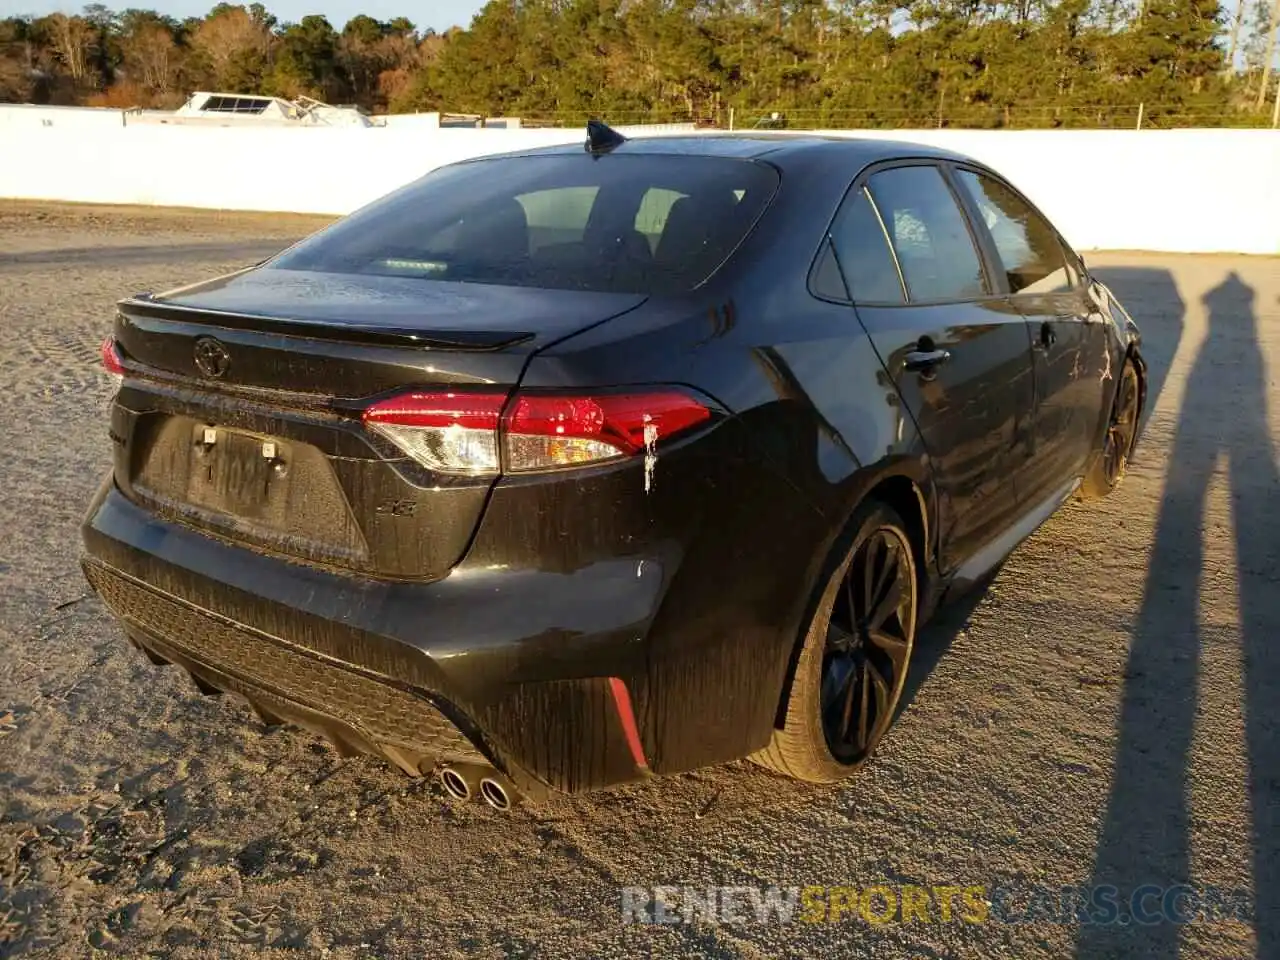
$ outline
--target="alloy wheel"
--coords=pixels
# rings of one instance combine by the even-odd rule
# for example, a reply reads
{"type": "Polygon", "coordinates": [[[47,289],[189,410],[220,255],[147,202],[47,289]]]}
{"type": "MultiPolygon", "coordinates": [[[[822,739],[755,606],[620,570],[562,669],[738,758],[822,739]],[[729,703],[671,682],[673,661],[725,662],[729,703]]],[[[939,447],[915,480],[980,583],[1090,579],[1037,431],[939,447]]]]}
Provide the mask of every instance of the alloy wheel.
{"type": "Polygon", "coordinates": [[[1139,401],[1139,385],[1137,372],[1131,364],[1125,364],[1118,396],[1113,409],[1107,435],[1104,456],[1104,470],[1107,483],[1114,486],[1122,476],[1136,436],[1139,401]]]}
{"type": "Polygon", "coordinates": [[[850,563],[831,614],[823,657],[820,705],[822,726],[832,756],[842,764],[857,765],[868,757],[891,722],[902,691],[913,646],[917,597],[917,588],[910,559],[910,546],[893,527],[881,527],[872,532],[858,547],[850,563]]]}

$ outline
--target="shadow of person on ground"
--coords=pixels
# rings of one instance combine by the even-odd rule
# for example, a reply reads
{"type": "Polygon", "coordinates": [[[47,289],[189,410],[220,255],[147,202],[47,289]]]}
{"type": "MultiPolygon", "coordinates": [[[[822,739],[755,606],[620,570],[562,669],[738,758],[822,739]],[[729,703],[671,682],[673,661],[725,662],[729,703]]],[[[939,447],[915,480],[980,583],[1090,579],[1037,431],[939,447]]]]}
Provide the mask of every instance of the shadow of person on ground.
{"type": "MultiPolygon", "coordinates": [[[[1208,334],[1189,375],[1173,443],[1143,598],[1128,658],[1112,783],[1091,884],[1116,886],[1121,904],[1141,885],[1170,886],[1193,883],[1191,862],[1190,755],[1196,728],[1204,643],[1201,626],[1202,536],[1208,486],[1221,460],[1228,474],[1235,541],[1244,683],[1243,688],[1257,957],[1273,957],[1280,948],[1280,685],[1280,605],[1276,602],[1280,546],[1280,485],[1267,418],[1267,382],[1254,311],[1255,292],[1233,272],[1202,299],[1208,311],[1208,334]],[[1224,391],[1232,394],[1229,408],[1221,405],[1224,391]],[[1216,407],[1227,416],[1207,414],[1216,407]]],[[[1177,956],[1183,928],[1164,920],[1154,926],[1082,926],[1075,953],[1081,960],[1115,956],[1177,956]]],[[[1159,910],[1159,900],[1147,900],[1148,909],[1159,910]]]]}

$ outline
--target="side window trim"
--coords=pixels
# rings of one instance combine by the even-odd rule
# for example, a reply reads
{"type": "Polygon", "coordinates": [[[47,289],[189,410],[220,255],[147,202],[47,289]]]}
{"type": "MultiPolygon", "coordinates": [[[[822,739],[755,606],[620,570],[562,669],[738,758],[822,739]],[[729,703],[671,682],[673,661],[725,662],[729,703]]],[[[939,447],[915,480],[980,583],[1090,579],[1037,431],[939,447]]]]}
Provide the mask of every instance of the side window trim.
{"type": "Polygon", "coordinates": [[[854,178],[841,196],[822,233],[811,261],[810,267],[806,276],[806,287],[810,295],[825,302],[837,302],[850,305],[853,302],[843,270],[835,254],[835,246],[833,238],[834,227],[849,200],[865,179],[865,170],[854,178]],[[824,256],[830,256],[835,263],[845,289],[845,297],[838,301],[833,300],[832,296],[822,294],[815,289],[814,279],[818,275],[824,256]]]}
{"type": "MultiPolygon", "coordinates": [[[[902,304],[908,304],[912,302],[906,283],[904,274],[895,248],[880,210],[865,182],[860,188],[872,210],[879,225],[897,275],[902,295],[902,304]]],[[[837,265],[839,262],[838,251],[836,251],[837,265]]],[[[856,294],[854,298],[856,303],[856,294]]]]}
{"type": "Polygon", "coordinates": [[[974,165],[948,162],[942,165],[944,177],[963,213],[978,251],[991,295],[997,297],[1007,297],[1011,295],[1007,277],[993,237],[974,200],[958,181],[957,173],[962,170],[985,175],[984,170],[974,165]]]}
{"type": "Polygon", "coordinates": [[[881,214],[865,182],[847,191],[831,224],[832,229],[846,209],[848,203],[861,195],[866,201],[875,216],[895,271],[902,296],[901,301],[896,302],[888,301],[860,300],[851,288],[848,279],[848,273],[841,261],[830,227],[824,241],[830,247],[830,254],[840,273],[846,292],[846,303],[870,306],[905,306],[909,301],[908,292],[899,260],[881,214]]]}
{"type": "Polygon", "coordinates": [[[1066,241],[1054,226],[1054,234],[1070,272],[1074,279],[1076,288],[1083,292],[1088,288],[1089,280],[1089,274],[1083,259],[1066,241]]]}

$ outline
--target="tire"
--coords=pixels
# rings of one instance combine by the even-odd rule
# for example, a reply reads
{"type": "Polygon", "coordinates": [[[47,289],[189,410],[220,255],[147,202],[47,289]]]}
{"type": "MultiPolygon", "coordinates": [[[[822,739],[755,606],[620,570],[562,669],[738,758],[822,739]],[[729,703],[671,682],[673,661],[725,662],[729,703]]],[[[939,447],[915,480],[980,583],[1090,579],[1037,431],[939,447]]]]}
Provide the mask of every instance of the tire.
{"type": "Polygon", "coordinates": [[[1102,448],[1092,458],[1082,480],[1078,496],[1083,500],[1097,500],[1109,495],[1122,481],[1137,440],[1143,394],[1141,377],[1132,358],[1126,357],[1120,376],[1120,381],[1108,419],[1108,424],[1102,448]]]}
{"type": "Polygon", "coordinates": [[[815,783],[831,783],[849,776],[868,760],[891,723],[902,692],[913,647],[919,601],[919,582],[911,540],[902,518],[889,506],[872,501],[859,508],[850,526],[856,531],[848,552],[826,584],[801,647],[782,728],[774,731],[770,744],[750,757],[754,762],[792,778],[815,783]]]}

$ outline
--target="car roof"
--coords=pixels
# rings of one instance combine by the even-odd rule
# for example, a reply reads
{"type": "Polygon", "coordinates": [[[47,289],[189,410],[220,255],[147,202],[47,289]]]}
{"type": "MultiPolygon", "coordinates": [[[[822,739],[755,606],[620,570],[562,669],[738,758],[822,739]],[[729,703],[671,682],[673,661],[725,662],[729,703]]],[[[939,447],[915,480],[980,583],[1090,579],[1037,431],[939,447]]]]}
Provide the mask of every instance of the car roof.
{"type": "MultiPolygon", "coordinates": [[[[763,132],[710,132],[703,134],[680,136],[653,136],[630,138],[608,152],[615,155],[684,156],[711,156],[745,159],[766,158],[783,167],[788,159],[826,154],[867,164],[889,159],[922,157],[970,162],[971,158],[949,150],[915,142],[875,138],[848,137],[807,133],[763,132]]],[[[479,160],[503,157],[565,155],[581,153],[584,148],[580,142],[509,152],[475,159],[479,160]]]]}

